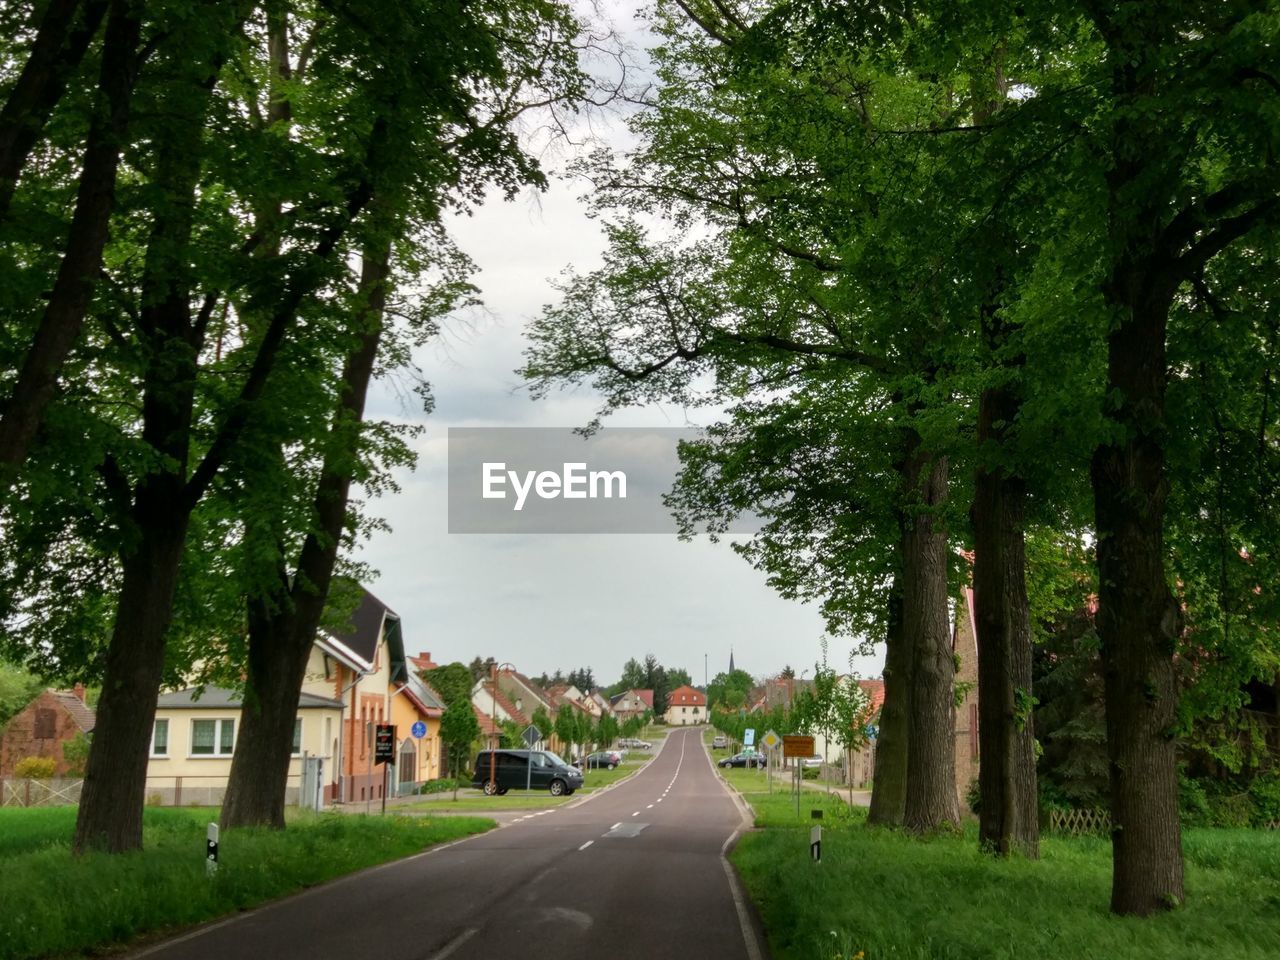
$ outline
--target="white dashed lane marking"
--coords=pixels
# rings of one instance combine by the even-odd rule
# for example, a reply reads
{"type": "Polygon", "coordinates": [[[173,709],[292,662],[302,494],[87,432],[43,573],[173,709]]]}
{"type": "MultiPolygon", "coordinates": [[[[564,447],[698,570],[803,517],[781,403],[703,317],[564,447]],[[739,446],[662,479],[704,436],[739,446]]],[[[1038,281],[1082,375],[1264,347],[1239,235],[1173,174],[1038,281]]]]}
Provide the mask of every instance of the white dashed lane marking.
{"type": "Polygon", "coordinates": [[[592,840],[588,840],[577,849],[580,851],[584,850],[591,845],[595,842],[592,840]]]}

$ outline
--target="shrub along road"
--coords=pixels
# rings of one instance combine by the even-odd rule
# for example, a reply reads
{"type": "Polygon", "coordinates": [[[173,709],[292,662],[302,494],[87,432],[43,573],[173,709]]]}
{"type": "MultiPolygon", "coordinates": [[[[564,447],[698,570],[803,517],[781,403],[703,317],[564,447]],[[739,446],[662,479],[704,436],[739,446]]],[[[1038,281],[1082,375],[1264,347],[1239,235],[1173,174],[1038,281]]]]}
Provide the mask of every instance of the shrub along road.
{"type": "Polygon", "coordinates": [[[594,960],[605,950],[613,960],[647,960],[676,944],[680,953],[706,960],[760,960],[758,937],[722,851],[743,822],[743,810],[712,769],[697,728],[673,731],[658,756],[631,779],[581,804],[531,812],[499,830],[347,878],[135,954],[158,960],[222,960],[246,950],[278,960],[375,955],[383,960],[491,960],[496,956],[555,957],[559,960],[594,960]]]}

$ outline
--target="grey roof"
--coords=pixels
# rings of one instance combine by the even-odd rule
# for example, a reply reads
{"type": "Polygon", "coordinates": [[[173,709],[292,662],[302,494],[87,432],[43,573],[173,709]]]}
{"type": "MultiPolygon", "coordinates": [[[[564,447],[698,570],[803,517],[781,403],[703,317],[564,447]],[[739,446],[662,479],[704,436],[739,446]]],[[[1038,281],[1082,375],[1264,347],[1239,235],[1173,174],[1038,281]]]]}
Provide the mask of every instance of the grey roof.
{"type": "MultiPolygon", "coordinates": [[[[156,703],[158,708],[222,709],[240,709],[243,705],[243,694],[239,691],[213,686],[206,686],[201,694],[199,687],[188,688],[175,692],[161,695],[156,703]]],[[[299,709],[328,708],[342,709],[343,705],[341,701],[303,692],[299,700],[299,709]]]]}

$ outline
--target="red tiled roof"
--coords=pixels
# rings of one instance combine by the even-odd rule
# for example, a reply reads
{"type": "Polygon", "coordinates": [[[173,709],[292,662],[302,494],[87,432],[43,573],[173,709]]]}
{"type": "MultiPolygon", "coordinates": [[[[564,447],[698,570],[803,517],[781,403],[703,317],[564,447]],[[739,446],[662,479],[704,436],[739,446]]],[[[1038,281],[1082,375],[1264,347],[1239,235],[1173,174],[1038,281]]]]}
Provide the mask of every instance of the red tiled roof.
{"type": "Polygon", "coordinates": [[[430,652],[425,651],[416,656],[410,656],[406,658],[420,674],[436,668],[440,665],[436,663],[431,659],[430,652]]]}
{"type": "Polygon", "coordinates": [[[483,712],[473,702],[472,706],[483,736],[493,736],[498,735],[502,732],[499,727],[495,725],[491,717],[483,712]]]}
{"type": "Polygon", "coordinates": [[[499,707],[518,723],[526,725],[530,722],[527,716],[514,705],[505,695],[498,686],[491,681],[485,681],[482,688],[493,697],[499,707]]]}
{"type": "Polygon", "coordinates": [[[669,707],[679,705],[689,705],[704,706],[706,702],[706,695],[692,687],[687,685],[683,685],[668,694],[667,702],[669,707]]]}
{"type": "Polygon", "coordinates": [[[95,714],[75,692],[67,691],[49,690],[48,692],[71,717],[81,732],[87,733],[93,731],[96,721],[95,714]]]}
{"type": "Polygon", "coordinates": [[[884,681],[880,679],[861,679],[857,681],[859,685],[868,695],[870,703],[870,710],[872,714],[879,710],[883,704],[885,699],[884,681]]]}
{"type": "Polygon", "coordinates": [[[646,703],[647,707],[652,711],[654,704],[654,691],[651,689],[642,689],[633,691],[637,696],[646,703]]]}

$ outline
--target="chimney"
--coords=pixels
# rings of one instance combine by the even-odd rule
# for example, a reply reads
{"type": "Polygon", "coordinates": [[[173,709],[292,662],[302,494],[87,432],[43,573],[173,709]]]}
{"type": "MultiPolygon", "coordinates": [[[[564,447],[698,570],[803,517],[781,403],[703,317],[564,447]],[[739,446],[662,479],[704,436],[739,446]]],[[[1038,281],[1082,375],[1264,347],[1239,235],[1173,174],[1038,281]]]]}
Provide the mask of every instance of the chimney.
{"type": "Polygon", "coordinates": [[[77,683],[73,688],[73,692],[83,703],[85,700],[85,688],[83,684],[77,683]]]}

